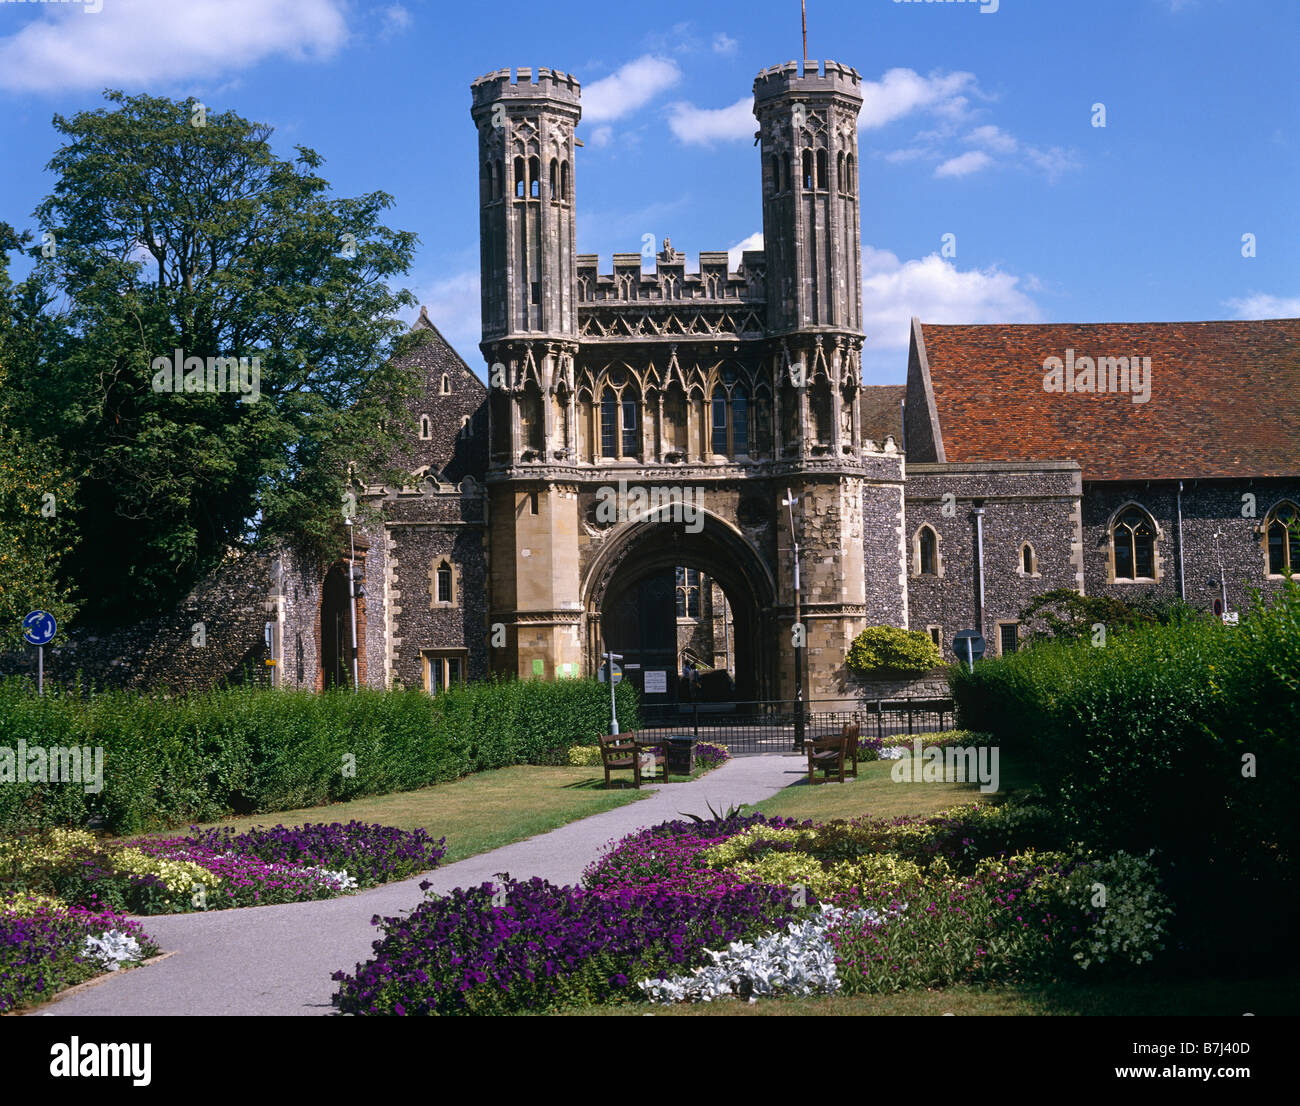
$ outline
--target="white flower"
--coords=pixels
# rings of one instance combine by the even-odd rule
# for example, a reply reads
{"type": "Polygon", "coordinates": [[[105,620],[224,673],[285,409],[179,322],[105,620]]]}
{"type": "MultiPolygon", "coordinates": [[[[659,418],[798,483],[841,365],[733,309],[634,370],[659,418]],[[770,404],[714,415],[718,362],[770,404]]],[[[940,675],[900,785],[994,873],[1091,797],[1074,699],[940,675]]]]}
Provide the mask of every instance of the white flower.
{"type": "Polygon", "coordinates": [[[83,954],[96,958],[105,970],[116,971],[122,963],[130,962],[140,959],[142,954],[138,943],[135,938],[116,930],[109,930],[99,936],[87,936],[83,945],[83,954]]]}

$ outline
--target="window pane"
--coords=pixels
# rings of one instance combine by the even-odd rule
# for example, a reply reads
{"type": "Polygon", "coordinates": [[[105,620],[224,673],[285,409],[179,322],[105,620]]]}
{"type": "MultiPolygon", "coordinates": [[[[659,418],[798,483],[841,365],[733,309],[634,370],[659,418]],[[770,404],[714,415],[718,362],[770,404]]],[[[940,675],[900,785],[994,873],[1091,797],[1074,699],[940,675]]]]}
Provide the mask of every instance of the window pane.
{"type": "Polygon", "coordinates": [[[716,392],[712,399],[712,430],[711,449],[716,454],[727,454],[727,436],[726,432],[727,410],[726,397],[722,392],[716,392]]]}
{"type": "Polygon", "coordinates": [[[438,602],[451,602],[452,598],[452,574],[450,568],[446,566],[441,566],[437,572],[438,602]]]}
{"type": "Polygon", "coordinates": [[[634,397],[623,398],[622,405],[623,424],[622,429],[622,452],[625,457],[634,457],[639,455],[639,439],[637,417],[637,402],[634,397]]]}
{"type": "Polygon", "coordinates": [[[1015,624],[1005,625],[1000,626],[1000,645],[1002,654],[1009,654],[1016,651],[1018,640],[1018,626],[1015,624]]]}
{"type": "Polygon", "coordinates": [[[461,669],[461,659],[457,657],[447,658],[447,683],[448,687],[457,686],[462,682],[461,669]]]}
{"type": "Polygon", "coordinates": [[[1275,522],[1269,527],[1268,539],[1269,572],[1273,574],[1282,574],[1285,570],[1285,552],[1287,529],[1279,522],[1275,522]]]}
{"type": "Polygon", "coordinates": [[[686,617],[686,589],[679,587],[676,591],[676,611],[677,617],[682,618],[686,617]]]}
{"type": "Polygon", "coordinates": [[[616,433],[617,411],[617,400],[613,390],[606,390],[603,395],[601,403],[601,432],[602,456],[612,458],[617,456],[617,440],[616,433]]]}
{"type": "Polygon", "coordinates": [[[430,677],[429,681],[430,693],[437,694],[443,689],[443,677],[442,658],[432,657],[428,659],[430,677]]]}
{"type": "Polygon", "coordinates": [[[922,529],[919,540],[920,562],[920,573],[925,574],[935,574],[935,541],[933,532],[927,527],[922,529]]]}
{"type": "Polygon", "coordinates": [[[1134,535],[1135,557],[1135,566],[1136,576],[1140,578],[1149,578],[1154,576],[1154,542],[1153,537],[1148,528],[1142,527],[1134,535]]]}
{"type": "Polygon", "coordinates": [[[1123,527],[1117,527],[1115,534],[1115,575],[1117,579],[1132,579],[1134,575],[1132,555],[1132,536],[1130,531],[1123,527]]]}
{"type": "Polygon", "coordinates": [[[749,399],[744,392],[738,392],[731,398],[731,434],[737,453],[749,457],[749,399]]]}

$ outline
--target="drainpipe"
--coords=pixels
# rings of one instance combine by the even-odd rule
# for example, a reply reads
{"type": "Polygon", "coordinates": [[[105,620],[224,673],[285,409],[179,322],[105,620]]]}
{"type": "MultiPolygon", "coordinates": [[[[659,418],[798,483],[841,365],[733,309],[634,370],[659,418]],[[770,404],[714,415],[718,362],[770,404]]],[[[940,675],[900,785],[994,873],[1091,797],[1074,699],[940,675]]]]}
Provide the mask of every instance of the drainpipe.
{"type": "Polygon", "coordinates": [[[984,582],[983,549],[983,524],[984,508],[978,505],[972,509],[976,524],[976,547],[977,591],[976,630],[982,635],[984,631],[984,611],[985,605],[984,582]]]}
{"type": "Polygon", "coordinates": [[[1183,530],[1182,501],[1183,481],[1179,479],[1176,501],[1177,527],[1179,599],[1185,601],[1185,576],[1183,530]]]}

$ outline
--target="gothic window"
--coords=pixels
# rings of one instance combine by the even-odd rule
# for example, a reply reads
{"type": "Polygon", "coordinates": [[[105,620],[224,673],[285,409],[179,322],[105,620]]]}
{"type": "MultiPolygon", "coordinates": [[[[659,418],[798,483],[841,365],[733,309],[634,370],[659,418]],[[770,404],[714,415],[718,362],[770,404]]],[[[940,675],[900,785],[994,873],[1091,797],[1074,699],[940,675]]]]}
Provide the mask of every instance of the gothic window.
{"type": "Polygon", "coordinates": [[[441,375],[440,386],[440,394],[447,395],[451,394],[450,380],[448,374],[444,373],[441,375]]]}
{"type": "Polygon", "coordinates": [[[1038,575],[1038,568],[1036,555],[1031,545],[1027,542],[1022,545],[1020,552],[1020,569],[1022,575],[1029,576],[1033,576],[1038,575]]]}
{"type": "Polygon", "coordinates": [[[602,396],[600,412],[601,430],[601,456],[608,458],[617,458],[617,426],[618,402],[615,392],[610,388],[606,388],[602,396]]]}
{"type": "Polygon", "coordinates": [[[668,451],[685,453],[687,445],[687,421],[685,396],[679,384],[673,381],[664,398],[664,413],[665,439],[668,451]]]}
{"type": "Polygon", "coordinates": [[[525,161],[521,158],[515,158],[514,162],[515,194],[516,198],[523,198],[525,195],[525,161]]]}
{"type": "Polygon", "coordinates": [[[1149,515],[1139,507],[1132,506],[1125,509],[1115,520],[1111,533],[1114,552],[1114,576],[1116,580],[1155,579],[1155,524],[1149,515]]]}
{"type": "Polygon", "coordinates": [[[461,422],[460,435],[461,439],[467,439],[472,436],[471,416],[464,415],[461,422]]]}
{"type": "Polygon", "coordinates": [[[829,447],[831,439],[832,418],[831,401],[831,390],[828,380],[823,376],[819,376],[812,385],[809,397],[813,426],[813,437],[816,444],[829,447]]]}
{"type": "Polygon", "coordinates": [[[539,452],[543,449],[543,420],[541,391],[531,378],[526,385],[519,400],[519,409],[521,449],[539,452]]]}
{"type": "Polygon", "coordinates": [[[700,618],[700,603],[701,581],[699,570],[678,566],[676,570],[676,602],[678,618],[700,618]]]}
{"type": "Polygon", "coordinates": [[[1270,512],[1266,524],[1268,555],[1268,572],[1272,575],[1300,574],[1300,513],[1294,504],[1287,502],[1278,505],[1270,512]]]}
{"type": "Polygon", "coordinates": [[[749,456],[748,407],[748,395],[742,387],[733,392],[731,404],[732,410],[733,456],[749,456]]]}
{"type": "Polygon", "coordinates": [[[713,453],[723,455],[727,454],[727,398],[725,392],[719,388],[714,391],[712,399],[711,440],[711,448],[713,453]]]}
{"type": "Polygon", "coordinates": [[[557,193],[557,189],[559,185],[559,169],[557,159],[552,158],[550,162],[549,171],[549,179],[550,197],[553,201],[558,198],[557,193]]]}
{"type": "Polygon", "coordinates": [[[622,456],[626,458],[636,458],[640,454],[638,412],[638,402],[635,394],[629,391],[624,393],[621,403],[622,417],[621,436],[622,456]]]}
{"type": "Polygon", "coordinates": [[[436,599],[438,603],[450,605],[453,601],[453,580],[451,566],[445,561],[439,565],[436,574],[436,580],[437,592],[436,599]]]}
{"type": "Polygon", "coordinates": [[[855,161],[853,154],[849,154],[846,159],[847,186],[847,190],[851,196],[856,192],[855,161]]]}
{"type": "Polygon", "coordinates": [[[802,164],[803,186],[805,190],[811,190],[814,188],[813,163],[813,152],[809,149],[805,149],[802,154],[802,164]]]}
{"type": "Polygon", "coordinates": [[[828,188],[827,164],[827,151],[819,148],[816,152],[816,187],[820,190],[824,190],[828,188]]]}
{"type": "Polygon", "coordinates": [[[569,163],[567,159],[562,161],[560,169],[561,173],[561,185],[560,189],[561,197],[564,201],[570,200],[569,163]]]}
{"type": "Polygon", "coordinates": [[[918,534],[918,570],[920,575],[937,575],[937,538],[932,528],[928,526],[922,526],[918,534]]]}
{"type": "Polygon", "coordinates": [[[837,154],[837,189],[841,194],[847,191],[847,184],[845,172],[845,157],[842,151],[837,154]]]}
{"type": "Polygon", "coordinates": [[[540,197],[540,160],[535,156],[529,158],[528,163],[529,197],[535,199],[540,197]]]}
{"type": "Polygon", "coordinates": [[[428,415],[420,415],[420,426],[419,435],[422,440],[427,440],[431,439],[431,421],[428,415]]]}

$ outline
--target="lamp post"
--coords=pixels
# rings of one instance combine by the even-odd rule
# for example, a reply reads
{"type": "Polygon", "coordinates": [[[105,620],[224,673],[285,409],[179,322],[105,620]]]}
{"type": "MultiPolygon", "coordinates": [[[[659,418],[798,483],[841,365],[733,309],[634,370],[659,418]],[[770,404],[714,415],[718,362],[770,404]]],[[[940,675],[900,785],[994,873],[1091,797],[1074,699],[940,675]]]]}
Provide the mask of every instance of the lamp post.
{"type": "Polygon", "coordinates": [[[793,505],[798,501],[787,487],[787,498],[781,502],[788,507],[793,557],[794,624],[792,630],[792,639],[794,652],[795,700],[794,725],[794,751],[802,752],[804,738],[802,653],[804,636],[801,623],[801,598],[799,548],[793,520],[793,505]]]}
{"type": "Polygon", "coordinates": [[[348,517],[346,521],[349,528],[351,551],[351,556],[348,568],[350,602],[349,606],[351,629],[352,671],[354,692],[359,689],[357,639],[356,626],[356,597],[355,560],[355,535],[352,518],[348,517]]]}

